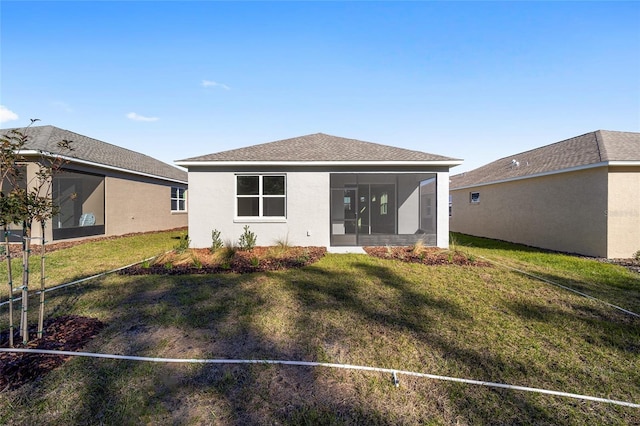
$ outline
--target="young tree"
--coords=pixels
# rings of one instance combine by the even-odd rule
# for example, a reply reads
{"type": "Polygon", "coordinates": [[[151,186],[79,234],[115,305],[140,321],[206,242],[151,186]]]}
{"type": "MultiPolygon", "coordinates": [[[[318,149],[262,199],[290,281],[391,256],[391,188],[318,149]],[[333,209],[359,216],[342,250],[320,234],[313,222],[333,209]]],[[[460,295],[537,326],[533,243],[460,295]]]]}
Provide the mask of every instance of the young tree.
{"type": "Polygon", "coordinates": [[[20,223],[20,211],[18,198],[14,189],[18,187],[18,183],[20,178],[20,169],[17,164],[19,157],[19,151],[23,149],[27,141],[27,137],[24,133],[17,130],[12,130],[0,136],[0,223],[4,231],[5,245],[5,255],[7,263],[7,267],[9,294],[9,345],[13,347],[14,322],[13,305],[13,278],[9,237],[9,225],[20,223]]]}
{"type": "Polygon", "coordinates": [[[12,130],[6,135],[2,136],[2,151],[0,161],[0,172],[3,179],[2,197],[0,197],[0,220],[5,230],[6,253],[7,257],[10,293],[10,344],[12,344],[13,328],[13,300],[12,296],[13,290],[7,229],[10,223],[22,224],[23,232],[23,248],[22,303],[20,333],[24,345],[29,339],[27,322],[29,287],[29,265],[31,250],[32,229],[34,221],[40,222],[42,233],[42,241],[40,304],[38,327],[38,337],[42,337],[43,331],[45,281],[44,276],[45,223],[58,213],[59,209],[52,198],[52,181],[55,174],[61,171],[62,167],[67,161],[63,155],[72,151],[71,141],[63,140],[57,143],[57,154],[41,151],[39,161],[32,162],[38,169],[33,179],[25,179],[27,184],[21,184],[20,178],[25,178],[23,170],[19,163],[26,160],[19,154],[29,141],[28,129],[36,120],[31,120],[31,124],[24,131],[12,130]]]}

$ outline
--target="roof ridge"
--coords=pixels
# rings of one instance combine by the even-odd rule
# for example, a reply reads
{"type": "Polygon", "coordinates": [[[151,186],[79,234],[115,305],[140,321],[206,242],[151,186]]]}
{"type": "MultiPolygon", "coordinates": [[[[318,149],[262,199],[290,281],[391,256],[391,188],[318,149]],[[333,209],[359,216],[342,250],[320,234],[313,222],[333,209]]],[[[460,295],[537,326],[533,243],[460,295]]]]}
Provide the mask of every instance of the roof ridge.
{"type": "Polygon", "coordinates": [[[601,162],[604,161],[604,157],[607,155],[603,155],[603,150],[605,154],[606,152],[606,146],[604,145],[603,136],[600,129],[594,132],[594,133],[596,141],[596,147],[598,151],[599,159],[601,162]]]}
{"type": "Polygon", "coordinates": [[[176,163],[188,162],[225,161],[298,161],[314,162],[323,161],[338,162],[353,161],[357,162],[372,161],[451,161],[456,159],[420,151],[351,138],[336,136],[323,133],[315,133],[242,147],[180,160],[176,163]]]}

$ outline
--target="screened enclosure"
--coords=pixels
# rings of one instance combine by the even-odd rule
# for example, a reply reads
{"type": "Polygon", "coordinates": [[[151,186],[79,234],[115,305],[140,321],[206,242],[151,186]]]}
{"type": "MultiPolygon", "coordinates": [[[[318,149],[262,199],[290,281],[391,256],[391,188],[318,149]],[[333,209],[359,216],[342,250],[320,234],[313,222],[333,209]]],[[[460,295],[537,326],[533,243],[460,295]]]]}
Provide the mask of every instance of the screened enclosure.
{"type": "Polygon", "coordinates": [[[69,171],[65,171],[53,177],[53,201],[60,209],[58,215],[54,217],[52,223],[54,240],[73,238],[94,235],[100,235],[105,233],[105,176],[69,171]]]}
{"type": "Polygon", "coordinates": [[[421,239],[425,245],[436,245],[436,175],[432,173],[403,173],[397,174],[371,173],[349,174],[333,173],[330,178],[331,192],[331,244],[337,246],[398,245],[412,244],[421,239]]]}

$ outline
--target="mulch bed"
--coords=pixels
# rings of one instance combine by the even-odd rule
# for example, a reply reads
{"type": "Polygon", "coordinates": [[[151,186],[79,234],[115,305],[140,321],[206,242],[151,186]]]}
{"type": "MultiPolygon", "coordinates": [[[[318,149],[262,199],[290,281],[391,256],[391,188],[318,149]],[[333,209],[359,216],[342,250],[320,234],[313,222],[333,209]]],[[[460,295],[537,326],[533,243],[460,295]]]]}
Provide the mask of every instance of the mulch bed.
{"type": "Polygon", "coordinates": [[[601,262],[605,263],[609,263],[624,267],[629,270],[636,273],[640,274],[640,260],[632,259],[597,259],[601,262]]]}
{"type": "Polygon", "coordinates": [[[447,251],[439,248],[429,247],[422,248],[416,252],[413,247],[397,246],[399,247],[364,247],[365,252],[372,256],[384,259],[391,259],[414,263],[418,263],[426,265],[448,265],[471,266],[481,266],[486,267],[492,265],[484,261],[479,261],[470,257],[464,253],[459,251],[447,251]]]}
{"type": "Polygon", "coordinates": [[[302,267],[316,262],[326,254],[326,247],[289,247],[285,252],[275,256],[270,255],[271,247],[256,247],[248,251],[236,251],[231,259],[220,264],[211,264],[210,260],[211,256],[209,249],[188,249],[192,260],[187,263],[179,264],[168,262],[148,265],[138,264],[120,271],[119,274],[128,275],[145,275],[149,274],[168,275],[199,274],[234,273],[247,273],[282,270],[302,267]]]}
{"type": "MultiPolygon", "coordinates": [[[[14,347],[21,348],[72,351],[76,352],[83,348],[103,327],[103,323],[96,319],[78,316],[64,316],[45,321],[43,338],[31,340],[27,345],[22,345],[19,335],[15,332],[14,339],[14,347]]],[[[64,356],[40,354],[0,352],[0,390],[15,389],[28,382],[36,380],[63,363],[71,357],[64,356]]],[[[8,331],[0,333],[0,347],[8,347],[8,331]]],[[[33,329],[29,332],[33,339],[37,330],[33,329]]]]}

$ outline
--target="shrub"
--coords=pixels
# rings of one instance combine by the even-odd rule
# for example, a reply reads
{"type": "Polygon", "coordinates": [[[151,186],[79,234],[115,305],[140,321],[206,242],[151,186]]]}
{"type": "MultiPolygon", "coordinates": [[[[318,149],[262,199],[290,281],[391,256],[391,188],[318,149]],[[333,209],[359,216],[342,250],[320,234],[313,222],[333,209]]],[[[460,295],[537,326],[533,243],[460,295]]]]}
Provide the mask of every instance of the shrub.
{"type": "Polygon", "coordinates": [[[639,250],[634,253],[633,258],[634,259],[638,261],[640,261],[640,250],[639,250]]]}
{"type": "Polygon", "coordinates": [[[417,255],[424,255],[424,253],[426,250],[426,248],[422,239],[419,239],[413,246],[412,251],[417,255]]]}
{"type": "Polygon", "coordinates": [[[240,237],[238,243],[239,249],[244,251],[248,251],[254,248],[256,244],[257,237],[255,233],[249,230],[249,225],[245,225],[243,234],[240,237]]]}
{"type": "Polygon", "coordinates": [[[288,234],[286,236],[275,241],[277,247],[282,250],[284,251],[288,250],[291,246],[290,245],[288,234]]]}
{"type": "Polygon", "coordinates": [[[190,241],[188,237],[188,233],[180,237],[178,242],[174,248],[177,253],[183,253],[187,250],[189,249],[190,241]]]}
{"type": "Polygon", "coordinates": [[[192,263],[193,267],[197,269],[201,269],[203,266],[202,261],[196,256],[192,256],[192,263]]]}
{"type": "Polygon", "coordinates": [[[210,250],[212,253],[223,247],[224,245],[222,241],[220,236],[221,232],[216,229],[215,229],[213,230],[212,231],[212,244],[210,250]]]}

